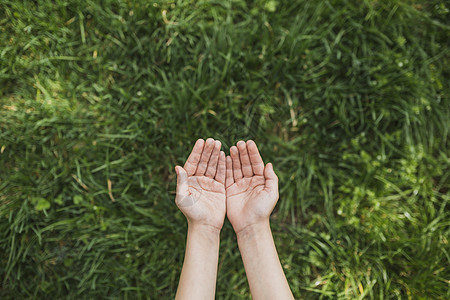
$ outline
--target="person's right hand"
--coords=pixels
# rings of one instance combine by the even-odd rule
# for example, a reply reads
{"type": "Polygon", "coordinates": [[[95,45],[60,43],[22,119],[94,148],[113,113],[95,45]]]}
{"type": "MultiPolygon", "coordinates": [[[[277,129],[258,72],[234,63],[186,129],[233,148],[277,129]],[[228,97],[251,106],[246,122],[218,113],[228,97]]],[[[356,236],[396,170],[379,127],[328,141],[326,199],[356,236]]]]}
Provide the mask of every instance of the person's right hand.
{"type": "Polygon", "coordinates": [[[227,199],[226,201],[227,211],[227,216],[231,223],[236,233],[252,225],[269,222],[270,215],[278,200],[278,179],[270,162],[265,166],[255,143],[251,139],[246,143],[243,141],[238,141],[237,146],[231,146],[230,151],[231,157],[227,156],[226,161],[227,167],[226,184],[225,182],[227,199]]]}
{"type": "Polygon", "coordinates": [[[225,159],[225,153],[219,149],[222,147],[220,142],[210,138],[205,141],[201,139],[197,140],[192,151],[183,168],[180,165],[175,167],[177,175],[177,184],[176,197],[175,201],[178,207],[187,218],[189,225],[205,225],[220,230],[222,228],[226,212],[225,179],[226,168],[225,159]]]}

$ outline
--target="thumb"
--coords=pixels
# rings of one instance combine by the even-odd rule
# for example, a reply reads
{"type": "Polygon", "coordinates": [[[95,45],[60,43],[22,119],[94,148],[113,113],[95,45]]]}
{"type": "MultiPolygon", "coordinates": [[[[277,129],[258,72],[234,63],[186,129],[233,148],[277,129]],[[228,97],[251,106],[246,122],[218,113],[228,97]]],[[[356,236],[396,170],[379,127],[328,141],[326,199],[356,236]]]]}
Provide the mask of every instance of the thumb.
{"type": "Polygon", "coordinates": [[[176,165],[175,170],[177,174],[177,187],[176,191],[177,195],[181,195],[184,196],[188,195],[188,176],[186,171],[181,166],[177,166],[176,165]]]}
{"type": "Polygon", "coordinates": [[[264,170],[265,184],[265,188],[268,192],[278,194],[278,178],[273,169],[273,167],[272,163],[268,163],[265,167],[264,170]]]}

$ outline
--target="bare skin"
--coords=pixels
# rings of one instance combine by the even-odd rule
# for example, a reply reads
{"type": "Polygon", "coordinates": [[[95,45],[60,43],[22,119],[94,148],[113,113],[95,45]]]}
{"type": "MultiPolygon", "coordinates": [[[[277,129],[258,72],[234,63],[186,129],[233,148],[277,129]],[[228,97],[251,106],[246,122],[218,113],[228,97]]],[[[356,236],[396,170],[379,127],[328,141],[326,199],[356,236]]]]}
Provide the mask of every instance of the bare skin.
{"type": "Polygon", "coordinates": [[[253,299],[294,299],[280,263],[270,228],[270,215],[278,200],[278,179],[270,162],[265,166],[254,141],[250,140],[246,142],[240,141],[230,149],[231,156],[227,157],[226,193],[227,197],[227,215],[236,233],[239,247],[243,261],[253,299]]]}
{"type": "Polygon", "coordinates": [[[240,140],[237,145],[230,148],[231,157],[227,156],[227,173],[226,182],[227,204],[227,215],[236,233],[238,233],[246,227],[258,223],[268,220],[269,216],[276,204],[278,199],[278,179],[273,170],[272,163],[265,166],[256,145],[253,141],[244,142],[240,140]]]}
{"type": "Polygon", "coordinates": [[[223,225],[226,212],[225,175],[226,171],[225,156],[224,152],[220,151],[221,143],[212,139],[205,141],[199,138],[183,168],[176,165],[177,181],[176,204],[186,217],[188,224],[188,232],[185,258],[177,292],[176,299],[214,299],[217,272],[220,232],[223,225]]]}
{"type": "Polygon", "coordinates": [[[177,166],[177,189],[175,202],[188,220],[188,232],[185,258],[177,292],[176,299],[214,299],[217,270],[220,232],[226,214],[235,231],[253,299],[294,299],[291,292],[278,257],[270,228],[269,217],[278,200],[278,179],[270,163],[265,166],[254,141],[239,142],[230,149],[231,156],[225,157],[224,152],[220,151],[220,142],[209,138],[206,142],[200,139],[196,143],[184,167],[177,166]]]}

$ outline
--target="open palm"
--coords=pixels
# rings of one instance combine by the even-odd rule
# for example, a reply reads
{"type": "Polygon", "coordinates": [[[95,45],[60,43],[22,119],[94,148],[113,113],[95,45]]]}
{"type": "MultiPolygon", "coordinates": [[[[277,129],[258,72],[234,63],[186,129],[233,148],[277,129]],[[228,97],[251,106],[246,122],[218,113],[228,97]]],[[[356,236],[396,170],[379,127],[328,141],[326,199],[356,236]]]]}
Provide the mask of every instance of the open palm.
{"type": "Polygon", "coordinates": [[[227,170],[226,174],[227,215],[235,231],[238,232],[248,226],[268,219],[278,200],[278,179],[270,163],[265,166],[255,143],[251,140],[246,143],[242,141],[238,142],[236,146],[231,147],[230,152],[231,156],[226,157],[227,170]]]}
{"type": "Polygon", "coordinates": [[[183,168],[179,166],[176,167],[177,177],[177,189],[175,202],[186,217],[189,223],[195,224],[208,225],[220,230],[222,228],[226,210],[225,178],[226,170],[225,155],[223,151],[220,151],[221,143],[210,138],[205,141],[198,139],[192,151],[183,168]]]}

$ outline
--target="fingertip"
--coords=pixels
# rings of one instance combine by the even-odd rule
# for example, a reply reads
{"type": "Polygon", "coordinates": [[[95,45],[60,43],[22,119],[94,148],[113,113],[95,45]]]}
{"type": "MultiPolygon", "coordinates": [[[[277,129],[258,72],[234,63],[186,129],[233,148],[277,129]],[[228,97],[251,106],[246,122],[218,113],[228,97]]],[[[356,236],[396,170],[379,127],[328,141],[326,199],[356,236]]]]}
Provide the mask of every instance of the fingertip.
{"type": "Polygon", "coordinates": [[[273,168],[273,164],[271,163],[267,163],[265,172],[265,176],[272,179],[276,179],[278,182],[278,177],[275,172],[273,168]]]}
{"type": "Polygon", "coordinates": [[[221,142],[219,140],[215,140],[215,147],[220,149],[221,147],[221,142]]]}
{"type": "Polygon", "coordinates": [[[256,144],[253,140],[249,140],[248,142],[247,140],[247,148],[249,152],[255,153],[259,152],[258,148],[256,144]]]}
{"type": "Polygon", "coordinates": [[[205,142],[204,140],[200,138],[201,139],[199,139],[195,142],[194,147],[203,147],[203,146],[205,142]]]}
{"type": "Polygon", "coordinates": [[[242,148],[246,146],[246,143],[242,140],[241,140],[237,142],[237,146],[240,148],[242,148]]]}
{"type": "Polygon", "coordinates": [[[207,147],[211,147],[212,144],[214,144],[215,140],[211,138],[209,138],[205,140],[204,145],[205,149],[207,147]]]}
{"type": "Polygon", "coordinates": [[[230,149],[230,154],[237,154],[238,152],[238,148],[236,146],[232,146],[230,149]]]}
{"type": "Polygon", "coordinates": [[[226,157],[224,151],[220,151],[219,156],[219,163],[225,165],[226,163],[226,157]]]}

